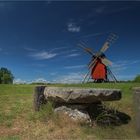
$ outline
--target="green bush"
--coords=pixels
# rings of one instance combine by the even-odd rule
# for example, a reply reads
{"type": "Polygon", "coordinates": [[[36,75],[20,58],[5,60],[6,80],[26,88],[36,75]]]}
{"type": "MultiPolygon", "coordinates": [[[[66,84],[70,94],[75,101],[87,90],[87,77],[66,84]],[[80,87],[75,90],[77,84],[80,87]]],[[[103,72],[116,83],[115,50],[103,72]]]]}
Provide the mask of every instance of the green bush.
{"type": "Polygon", "coordinates": [[[13,82],[14,77],[10,70],[9,70],[6,68],[0,68],[0,84],[12,84],[13,82]]]}
{"type": "Polygon", "coordinates": [[[137,75],[134,80],[134,82],[136,82],[140,83],[140,75],[137,75]]]}

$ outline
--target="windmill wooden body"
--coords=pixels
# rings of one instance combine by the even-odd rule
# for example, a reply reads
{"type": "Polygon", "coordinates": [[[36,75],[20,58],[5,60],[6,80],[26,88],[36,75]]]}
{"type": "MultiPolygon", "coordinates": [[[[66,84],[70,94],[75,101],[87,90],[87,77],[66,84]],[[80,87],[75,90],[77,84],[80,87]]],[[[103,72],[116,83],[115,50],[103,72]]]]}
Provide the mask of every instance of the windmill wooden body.
{"type": "Polygon", "coordinates": [[[88,72],[85,76],[84,80],[82,81],[85,82],[86,80],[89,81],[89,79],[93,79],[95,83],[96,82],[107,82],[111,79],[116,82],[117,80],[114,75],[109,68],[109,64],[110,65],[113,63],[107,59],[104,53],[117,38],[117,36],[115,34],[111,33],[108,38],[103,45],[99,52],[95,53],[89,48],[87,47],[85,43],[81,42],[83,43],[78,44],[78,46],[82,48],[92,56],[92,58],[88,66],[89,71],[88,72]]]}
{"type": "Polygon", "coordinates": [[[95,65],[92,69],[91,74],[92,79],[94,79],[95,81],[99,81],[102,80],[100,81],[105,80],[103,81],[107,80],[107,70],[106,66],[102,63],[100,59],[98,60],[97,61],[95,65]]]}

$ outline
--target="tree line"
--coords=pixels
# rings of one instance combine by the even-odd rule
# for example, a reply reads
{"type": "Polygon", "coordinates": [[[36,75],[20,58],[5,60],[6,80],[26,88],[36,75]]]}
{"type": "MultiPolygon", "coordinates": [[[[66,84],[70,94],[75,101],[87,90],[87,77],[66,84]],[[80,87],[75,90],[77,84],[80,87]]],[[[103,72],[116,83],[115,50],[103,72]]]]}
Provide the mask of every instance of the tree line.
{"type": "MultiPolygon", "coordinates": [[[[0,69],[0,84],[13,84],[14,77],[11,71],[6,68],[2,67],[0,69]]],[[[135,80],[129,81],[127,82],[135,82],[140,83],[140,75],[138,75],[133,79],[135,80]]],[[[123,80],[123,82],[124,82],[124,81],[123,80]]]]}
{"type": "Polygon", "coordinates": [[[9,70],[6,68],[2,67],[1,69],[0,67],[0,84],[12,84],[13,83],[14,77],[10,70],[9,70]]]}
{"type": "Polygon", "coordinates": [[[140,83],[140,75],[137,75],[134,80],[134,82],[136,82],[140,83]]]}

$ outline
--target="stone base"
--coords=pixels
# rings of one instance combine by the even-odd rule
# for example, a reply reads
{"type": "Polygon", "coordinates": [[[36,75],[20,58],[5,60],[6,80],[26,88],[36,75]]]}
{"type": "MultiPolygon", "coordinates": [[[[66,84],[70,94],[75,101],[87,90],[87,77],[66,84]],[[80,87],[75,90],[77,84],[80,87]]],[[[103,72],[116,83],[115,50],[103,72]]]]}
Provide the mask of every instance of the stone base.
{"type": "Polygon", "coordinates": [[[85,110],[80,110],[76,108],[75,109],[73,108],[68,107],[64,106],[60,106],[62,107],[55,108],[54,111],[58,113],[63,113],[67,115],[72,119],[75,121],[79,121],[87,123],[90,123],[91,121],[90,117],[87,111],[85,110]]]}

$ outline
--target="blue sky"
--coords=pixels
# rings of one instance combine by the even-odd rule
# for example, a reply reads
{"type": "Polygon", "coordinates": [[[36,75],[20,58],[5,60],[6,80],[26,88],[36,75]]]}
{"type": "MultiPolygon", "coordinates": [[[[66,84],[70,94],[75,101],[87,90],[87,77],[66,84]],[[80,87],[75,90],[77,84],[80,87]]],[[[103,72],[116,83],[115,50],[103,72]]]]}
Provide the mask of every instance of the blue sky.
{"type": "Polygon", "coordinates": [[[77,45],[80,41],[84,42],[96,52],[100,49],[111,31],[115,33],[120,37],[106,52],[107,58],[113,62],[112,66],[110,67],[118,80],[124,80],[133,79],[136,75],[140,73],[140,6],[140,2],[112,2],[110,1],[106,2],[102,1],[98,2],[92,1],[62,2],[48,1],[36,2],[0,2],[0,67],[6,67],[11,70],[15,77],[15,82],[20,82],[43,81],[41,80],[52,82],[76,82],[81,81],[87,71],[87,65],[90,60],[90,55],[86,54],[83,50],[77,47],[77,45]]]}

